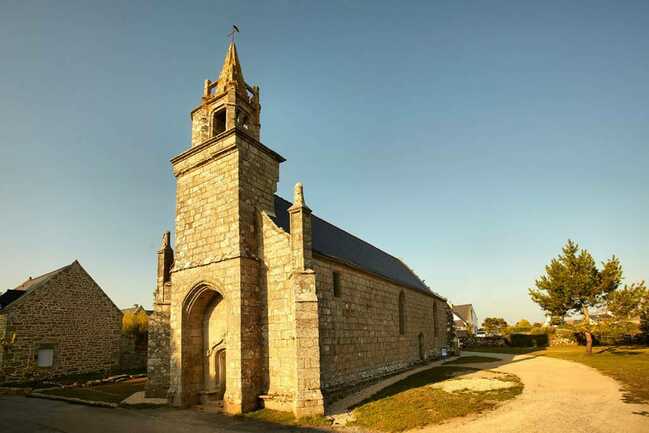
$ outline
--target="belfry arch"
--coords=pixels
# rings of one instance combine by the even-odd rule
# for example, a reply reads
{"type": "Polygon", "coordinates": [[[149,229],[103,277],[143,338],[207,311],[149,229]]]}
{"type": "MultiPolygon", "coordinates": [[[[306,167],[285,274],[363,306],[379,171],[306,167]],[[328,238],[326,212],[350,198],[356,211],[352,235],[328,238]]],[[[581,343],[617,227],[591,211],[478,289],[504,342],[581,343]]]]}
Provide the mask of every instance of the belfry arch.
{"type": "Polygon", "coordinates": [[[222,293],[209,283],[200,283],[190,290],[183,301],[182,320],[182,372],[184,403],[189,404],[205,403],[213,401],[223,400],[226,389],[227,338],[228,326],[228,319],[227,302],[222,293]]]}

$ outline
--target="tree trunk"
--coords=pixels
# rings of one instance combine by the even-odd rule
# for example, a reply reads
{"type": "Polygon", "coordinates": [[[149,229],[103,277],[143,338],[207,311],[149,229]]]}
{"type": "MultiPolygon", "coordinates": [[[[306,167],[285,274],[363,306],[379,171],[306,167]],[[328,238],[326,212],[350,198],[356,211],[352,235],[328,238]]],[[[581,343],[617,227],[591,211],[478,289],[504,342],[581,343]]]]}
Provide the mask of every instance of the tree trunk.
{"type": "Polygon", "coordinates": [[[586,336],[586,348],[587,354],[591,355],[592,353],[592,336],[591,332],[587,332],[589,331],[585,332],[586,336]]]}
{"type": "Polygon", "coordinates": [[[592,355],[592,335],[590,327],[590,319],[588,307],[584,306],[583,308],[584,322],[585,326],[586,344],[586,351],[588,355],[592,355]]]}

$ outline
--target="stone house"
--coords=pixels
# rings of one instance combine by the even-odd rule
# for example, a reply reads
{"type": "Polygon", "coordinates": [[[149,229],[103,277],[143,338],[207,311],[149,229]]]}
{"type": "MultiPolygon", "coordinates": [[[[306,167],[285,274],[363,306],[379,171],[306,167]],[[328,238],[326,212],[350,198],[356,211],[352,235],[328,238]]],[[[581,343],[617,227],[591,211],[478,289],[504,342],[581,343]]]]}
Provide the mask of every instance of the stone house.
{"type": "Polygon", "coordinates": [[[452,309],[454,314],[456,334],[460,337],[464,337],[468,336],[468,333],[475,334],[479,328],[479,321],[476,313],[472,305],[473,304],[463,304],[461,305],[453,305],[452,309]]]}
{"type": "Polygon", "coordinates": [[[110,370],[118,366],[119,356],[122,313],[80,264],[76,259],[72,264],[34,278],[30,278],[14,289],[6,291],[0,298],[0,382],[16,382],[55,377],[65,375],[110,370]]]}
{"type": "Polygon", "coordinates": [[[182,406],[215,401],[231,414],[261,407],[291,411],[300,416],[324,413],[326,403],[354,387],[437,357],[447,342],[448,310],[446,300],[431,290],[404,262],[316,216],[306,204],[302,184],[296,184],[292,203],[275,195],[283,157],[260,142],[260,114],[259,87],[246,84],[234,44],[230,45],[218,80],[205,82],[201,102],[191,113],[192,130],[191,147],[170,161],[177,182],[175,252],[167,231],[158,254],[157,286],[154,297],[154,312],[149,322],[149,340],[147,396],[168,397],[173,405],[182,406]]]}

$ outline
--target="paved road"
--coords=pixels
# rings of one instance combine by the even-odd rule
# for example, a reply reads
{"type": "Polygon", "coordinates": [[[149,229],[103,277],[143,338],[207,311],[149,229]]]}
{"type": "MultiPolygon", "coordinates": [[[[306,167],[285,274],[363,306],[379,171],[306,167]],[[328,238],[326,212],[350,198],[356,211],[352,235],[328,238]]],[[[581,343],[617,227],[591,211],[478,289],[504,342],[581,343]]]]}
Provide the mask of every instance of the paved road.
{"type": "MultiPolygon", "coordinates": [[[[470,364],[475,367],[493,367],[497,370],[515,374],[521,378],[525,386],[523,393],[514,400],[505,404],[495,411],[476,416],[453,420],[443,425],[426,427],[416,433],[600,433],[649,433],[649,405],[630,404],[624,403],[619,384],[614,380],[601,374],[596,370],[581,364],[547,357],[511,356],[505,355],[501,357],[506,363],[494,364],[470,364]]],[[[467,353],[463,351],[463,355],[473,355],[492,356],[492,354],[467,353]]]]}
{"type": "Polygon", "coordinates": [[[229,417],[213,413],[200,412],[196,410],[154,409],[115,409],[91,407],[58,401],[20,397],[10,397],[0,396],[0,432],[5,433],[181,433],[255,433],[280,432],[323,433],[321,429],[299,429],[258,422],[238,417],[229,417]]]}

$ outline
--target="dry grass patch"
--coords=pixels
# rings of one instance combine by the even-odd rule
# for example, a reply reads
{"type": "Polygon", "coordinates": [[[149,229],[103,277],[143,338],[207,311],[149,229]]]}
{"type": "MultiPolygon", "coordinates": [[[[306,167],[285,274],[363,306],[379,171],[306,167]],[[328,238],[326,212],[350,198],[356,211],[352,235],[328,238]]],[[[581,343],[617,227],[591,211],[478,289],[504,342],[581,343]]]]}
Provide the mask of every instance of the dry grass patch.
{"type": "Polygon", "coordinates": [[[388,432],[396,432],[438,423],[453,418],[481,412],[495,408],[500,402],[514,398],[522,392],[523,385],[516,376],[502,373],[461,367],[444,366],[431,369],[411,376],[385,389],[353,409],[354,424],[370,429],[388,432]],[[447,392],[433,385],[446,380],[460,380],[465,377],[485,380],[488,376],[495,380],[515,383],[510,388],[490,390],[482,392],[467,391],[447,392]]]}

